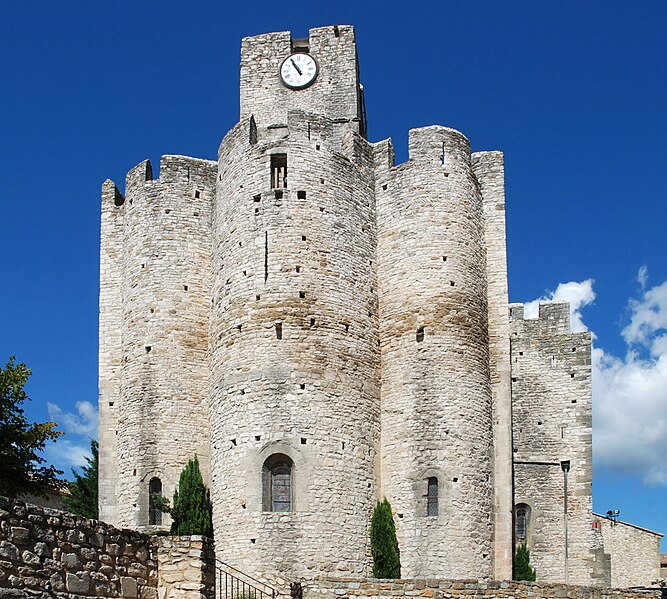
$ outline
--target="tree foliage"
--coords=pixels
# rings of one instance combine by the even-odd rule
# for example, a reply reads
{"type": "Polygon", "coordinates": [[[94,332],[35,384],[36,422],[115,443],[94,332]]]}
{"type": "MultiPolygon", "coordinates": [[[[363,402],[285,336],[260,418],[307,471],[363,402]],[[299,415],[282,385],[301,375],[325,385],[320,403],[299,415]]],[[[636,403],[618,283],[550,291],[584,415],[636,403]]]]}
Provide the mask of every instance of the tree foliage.
{"type": "Polygon", "coordinates": [[[212,521],[208,490],[203,483],[197,456],[190,460],[180,475],[179,484],[173,496],[173,506],[171,510],[172,521],[171,533],[177,535],[201,535],[212,537],[212,521]]]}
{"type": "Polygon", "coordinates": [[[530,564],[530,552],[525,543],[517,546],[514,558],[514,580],[521,581],[536,581],[536,571],[530,564]]]}
{"type": "Polygon", "coordinates": [[[54,467],[44,465],[47,461],[37,453],[45,448],[47,441],[53,441],[63,433],[54,430],[56,422],[36,423],[29,423],[21,406],[25,402],[30,400],[24,389],[31,372],[24,363],[17,363],[12,355],[4,368],[0,368],[0,494],[12,497],[29,494],[43,496],[62,487],[62,482],[57,477],[63,473],[54,467]]]}
{"type": "Polygon", "coordinates": [[[87,465],[82,467],[82,472],[78,473],[73,469],[74,480],[68,484],[70,496],[65,499],[68,510],[73,513],[92,519],[98,519],[98,490],[99,446],[96,440],[91,439],[90,444],[91,456],[86,457],[87,465]]]}
{"type": "Polygon", "coordinates": [[[371,540],[371,549],[373,560],[373,576],[377,578],[400,578],[400,556],[394,520],[390,503],[385,497],[382,502],[378,501],[374,510],[371,522],[370,536],[371,540]]]}

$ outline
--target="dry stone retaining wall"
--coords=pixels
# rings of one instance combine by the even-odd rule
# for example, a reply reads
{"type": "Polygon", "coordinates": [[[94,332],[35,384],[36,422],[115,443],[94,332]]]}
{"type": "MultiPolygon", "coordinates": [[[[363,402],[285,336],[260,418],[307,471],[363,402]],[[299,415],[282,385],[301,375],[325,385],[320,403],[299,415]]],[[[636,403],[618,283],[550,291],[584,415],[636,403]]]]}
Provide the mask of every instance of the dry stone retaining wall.
{"type": "Polygon", "coordinates": [[[482,582],[477,580],[449,580],[432,578],[387,580],[377,579],[331,578],[320,578],[304,588],[304,599],[362,599],[366,598],[381,599],[395,599],[405,597],[414,597],[440,599],[547,599],[556,598],[579,599],[655,599],[660,597],[660,591],[642,591],[556,584],[546,584],[523,582],[497,581],[482,582]]]}
{"type": "Polygon", "coordinates": [[[121,530],[104,523],[59,511],[0,497],[0,598],[50,597],[60,599],[78,599],[86,597],[140,599],[211,599],[214,595],[214,557],[210,542],[202,537],[152,537],[130,530],[121,530]]]}

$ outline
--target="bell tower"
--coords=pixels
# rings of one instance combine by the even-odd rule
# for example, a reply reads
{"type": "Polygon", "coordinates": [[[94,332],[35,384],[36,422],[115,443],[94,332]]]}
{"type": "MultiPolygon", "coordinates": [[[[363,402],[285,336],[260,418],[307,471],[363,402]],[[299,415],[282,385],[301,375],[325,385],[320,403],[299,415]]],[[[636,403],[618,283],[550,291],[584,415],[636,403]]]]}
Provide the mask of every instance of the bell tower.
{"type": "Polygon", "coordinates": [[[326,117],[336,122],[353,122],[356,126],[356,130],[365,137],[366,131],[363,103],[363,89],[359,82],[359,71],[354,28],[346,24],[310,29],[308,38],[291,38],[290,32],[279,32],[244,38],[242,42],[240,87],[240,120],[253,115],[258,127],[275,127],[286,126],[288,112],[295,110],[326,117]],[[285,77],[291,67],[299,71],[299,60],[294,68],[289,62],[281,77],[283,62],[292,55],[307,54],[316,63],[315,75],[295,89],[285,77]]]}

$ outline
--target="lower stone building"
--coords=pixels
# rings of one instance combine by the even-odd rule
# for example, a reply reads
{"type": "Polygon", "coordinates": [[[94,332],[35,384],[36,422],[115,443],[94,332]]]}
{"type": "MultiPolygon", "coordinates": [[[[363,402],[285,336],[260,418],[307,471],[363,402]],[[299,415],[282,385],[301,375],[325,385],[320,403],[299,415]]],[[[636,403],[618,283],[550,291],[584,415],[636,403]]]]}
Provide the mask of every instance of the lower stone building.
{"type": "Polygon", "coordinates": [[[392,140],[370,142],[354,32],[350,25],[315,28],[302,40],[280,31],[242,40],[239,123],[223,138],[216,160],[163,155],[158,178],[147,160],[129,171],[124,192],[107,180],[102,192],[100,323],[100,515],[111,524],[138,529],[168,525],[168,517],[148,505],[151,492],[171,497],[185,463],[196,454],[211,492],[216,548],[220,560],[262,579],[309,579],[334,572],[357,577],[370,574],[369,522],[376,501],[386,496],[393,506],[405,577],[511,579],[515,544],[527,543],[540,581],[601,585],[609,582],[608,559],[592,512],[591,385],[590,334],[570,332],[568,304],[542,304],[538,319],[524,319],[522,305],[508,305],[505,223],[504,158],[501,152],[471,152],[470,141],[458,131],[439,125],[410,130],[408,161],[396,165],[392,140]]]}

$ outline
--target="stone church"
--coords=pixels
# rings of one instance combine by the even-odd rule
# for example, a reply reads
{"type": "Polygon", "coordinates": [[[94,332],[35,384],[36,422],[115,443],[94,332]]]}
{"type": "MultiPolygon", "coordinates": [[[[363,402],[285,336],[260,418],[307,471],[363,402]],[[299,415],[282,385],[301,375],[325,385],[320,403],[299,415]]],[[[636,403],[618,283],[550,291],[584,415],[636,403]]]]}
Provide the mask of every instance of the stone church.
{"type": "Polygon", "coordinates": [[[528,543],[539,580],[609,585],[609,557],[592,511],[591,342],[589,333],[570,333],[568,304],[542,304],[538,319],[524,319],[522,305],[508,305],[503,154],[496,151],[471,153],[469,140],[459,131],[437,125],[409,131],[409,161],[396,165],[391,140],[369,142],[353,26],[312,28],[307,39],[293,39],[288,31],[249,37],[242,41],[239,122],[222,140],[216,160],[164,155],[156,178],[147,160],[128,172],[124,194],[108,179],[102,189],[99,385],[100,518],[115,525],[141,529],[168,525],[168,517],[149,506],[149,492],[171,497],[185,463],[196,454],[211,495],[217,557],[251,575],[309,578],[322,574],[370,575],[369,523],[376,500],[387,497],[393,507],[404,577],[510,579],[515,543],[528,543]]]}

